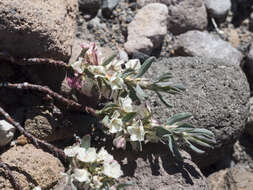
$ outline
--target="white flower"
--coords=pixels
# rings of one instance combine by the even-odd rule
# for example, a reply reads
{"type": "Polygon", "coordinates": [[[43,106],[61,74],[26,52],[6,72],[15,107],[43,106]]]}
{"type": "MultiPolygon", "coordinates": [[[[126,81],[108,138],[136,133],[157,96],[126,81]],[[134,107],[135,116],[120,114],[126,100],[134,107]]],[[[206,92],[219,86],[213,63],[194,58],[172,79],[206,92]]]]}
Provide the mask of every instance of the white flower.
{"type": "Polygon", "coordinates": [[[90,180],[90,176],[91,174],[85,169],[80,169],[76,168],[75,167],[74,172],[72,175],[74,179],[80,182],[89,182],[90,180]]]}
{"type": "Polygon", "coordinates": [[[121,72],[122,70],[122,64],[124,64],[124,61],[116,59],[115,59],[110,63],[106,66],[107,71],[108,70],[112,70],[117,72],[121,72]]]}
{"type": "Polygon", "coordinates": [[[135,69],[133,70],[137,71],[141,68],[141,64],[139,60],[140,59],[131,59],[133,60],[129,60],[125,65],[127,70],[128,69],[135,69]]]}
{"type": "Polygon", "coordinates": [[[92,180],[94,185],[95,189],[100,189],[100,187],[104,184],[99,180],[99,176],[93,176],[92,180]]]}
{"type": "Polygon", "coordinates": [[[95,78],[100,77],[105,77],[106,74],[105,67],[103,66],[90,65],[89,67],[89,71],[95,75],[95,78]]]}
{"type": "Polygon", "coordinates": [[[69,157],[73,157],[77,155],[80,149],[83,149],[81,148],[80,147],[76,145],[77,146],[74,146],[66,147],[64,150],[65,155],[69,157]]]}
{"type": "Polygon", "coordinates": [[[124,97],[126,98],[119,98],[119,102],[120,106],[123,110],[123,111],[128,112],[132,112],[133,110],[132,105],[132,101],[130,97],[128,96],[124,97]]]}
{"type": "Polygon", "coordinates": [[[79,150],[77,157],[77,159],[83,162],[90,163],[95,162],[97,157],[96,149],[94,148],[88,148],[87,150],[83,148],[79,150]]]}
{"type": "Polygon", "coordinates": [[[113,156],[108,153],[104,148],[103,146],[98,153],[97,156],[97,161],[102,161],[109,162],[113,160],[113,156]]]}
{"type": "Polygon", "coordinates": [[[35,186],[33,190],[41,190],[41,187],[37,186],[36,187],[35,186]]]}
{"type": "Polygon", "coordinates": [[[119,118],[120,114],[118,111],[115,111],[113,114],[108,127],[109,127],[110,134],[111,133],[116,133],[122,130],[123,124],[122,120],[119,118]]]}
{"type": "Polygon", "coordinates": [[[83,73],[84,69],[83,58],[79,58],[76,62],[72,63],[71,65],[74,70],[80,74],[83,73]]]}
{"type": "Polygon", "coordinates": [[[113,77],[112,75],[109,80],[111,88],[112,88],[112,90],[122,89],[124,84],[124,80],[120,77],[119,76],[116,72],[114,75],[113,73],[113,77]]]}
{"type": "Polygon", "coordinates": [[[15,131],[15,127],[6,121],[4,120],[0,120],[0,147],[3,146],[5,146],[7,144],[13,139],[15,131]]]}
{"type": "Polygon", "coordinates": [[[106,176],[111,177],[116,179],[120,177],[122,174],[123,176],[123,173],[120,167],[120,166],[117,161],[114,160],[110,162],[104,162],[104,167],[103,172],[106,176]]]}
{"type": "Polygon", "coordinates": [[[133,141],[143,141],[144,139],[145,132],[141,120],[137,121],[139,122],[133,122],[135,123],[131,126],[129,126],[128,125],[127,130],[130,135],[130,140],[133,141]]]}

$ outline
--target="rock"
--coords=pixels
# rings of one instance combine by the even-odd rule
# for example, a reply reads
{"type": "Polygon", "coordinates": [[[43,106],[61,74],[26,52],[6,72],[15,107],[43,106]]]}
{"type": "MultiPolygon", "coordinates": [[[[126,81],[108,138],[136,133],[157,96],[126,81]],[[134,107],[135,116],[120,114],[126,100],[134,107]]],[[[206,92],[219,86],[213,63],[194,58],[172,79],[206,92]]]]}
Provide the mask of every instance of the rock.
{"type": "Polygon", "coordinates": [[[0,147],[3,146],[7,145],[12,140],[14,136],[15,131],[15,127],[6,121],[4,120],[0,120],[0,147]]]}
{"type": "Polygon", "coordinates": [[[143,147],[143,151],[135,154],[131,151],[117,151],[114,155],[115,159],[120,160],[122,164],[121,167],[125,176],[119,180],[121,183],[128,182],[133,182],[137,184],[125,189],[127,190],[150,190],[154,189],[165,190],[178,190],[182,189],[187,190],[208,190],[205,177],[204,177],[199,169],[191,160],[189,154],[182,152],[184,158],[184,163],[176,163],[172,156],[168,152],[168,147],[156,144],[154,145],[148,145],[143,147]]]}
{"type": "Polygon", "coordinates": [[[253,137],[253,97],[251,97],[249,101],[249,117],[247,118],[246,129],[246,133],[253,137]]]}
{"type": "MultiPolygon", "coordinates": [[[[1,159],[10,166],[14,174],[22,187],[23,190],[28,190],[32,189],[36,186],[40,186],[42,190],[43,189],[51,189],[57,182],[61,177],[61,172],[64,172],[64,167],[58,159],[54,157],[50,154],[45,152],[40,149],[36,149],[33,145],[29,144],[23,146],[19,146],[13,147],[6,152],[1,155],[1,159]]],[[[0,169],[0,189],[7,190],[13,190],[12,186],[8,179],[6,179],[2,169],[0,169]]]]}
{"type": "Polygon", "coordinates": [[[102,13],[105,17],[109,17],[111,14],[113,10],[119,2],[119,0],[102,0],[102,13]]]}
{"type": "Polygon", "coordinates": [[[222,170],[213,174],[210,176],[208,178],[210,189],[211,190],[251,190],[253,185],[253,175],[252,173],[247,171],[240,167],[235,167],[237,168],[234,168],[222,170]]]}
{"type": "Polygon", "coordinates": [[[150,94],[152,109],[156,118],[162,121],[166,121],[168,117],[181,112],[190,112],[194,116],[188,121],[194,126],[208,129],[214,132],[217,142],[213,149],[205,149],[206,153],[202,155],[191,153],[193,160],[200,168],[204,168],[216,162],[224,157],[227,153],[231,151],[233,145],[244,130],[246,118],[248,117],[248,108],[247,103],[249,99],[249,90],[246,78],[238,65],[236,65],[224,62],[218,59],[213,59],[194,57],[177,57],[175,58],[163,59],[153,64],[151,69],[148,72],[147,77],[155,78],[166,72],[172,73],[173,77],[170,81],[174,84],[181,84],[187,89],[184,93],[173,96],[165,95],[164,96],[173,107],[172,109],[167,109],[160,101],[154,93],[150,94]]]}
{"type": "Polygon", "coordinates": [[[244,71],[246,75],[250,86],[251,92],[252,95],[253,85],[253,43],[252,43],[249,48],[249,50],[247,54],[247,55],[244,60],[241,64],[241,66],[244,71]]]}
{"type": "Polygon", "coordinates": [[[73,39],[75,35],[75,19],[77,12],[77,1],[73,0],[68,0],[64,1],[60,0],[49,1],[45,0],[38,0],[35,2],[28,0],[23,0],[21,4],[19,0],[1,0],[0,7],[0,49],[8,52],[14,56],[21,57],[43,57],[66,61],[70,58],[73,39]]]}
{"type": "Polygon", "coordinates": [[[207,14],[205,6],[203,0],[137,0],[137,4],[140,6],[148,5],[146,4],[157,2],[162,3],[167,5],[169,11],[168,12],[168,31],[169,31],[176,35],[187,32],[187,31],[192,30],[202,30],[206,29],[208,23],[207,18],[207,14]]]}
{"type": "Polygon", "coordinates": [[[79,7],[79,11],[80,10],[86,14],[88,14],[95,15],[99,9],[100,7],[100,0],[78,0],[79,7]]]}
{"type": "Polygon", "coordinates": [[[126,51],[130,54],[132,54],[137,51],[148,54],[151,54],[153,50],[160,47],[167,32],[167,22],[168,10],[166,6],[162,4],[156,3],[152,4],[149,4],[141,9],[139,10],[134,19],[128,26],[128,34],[127,41],[124,46],[125,46],[126,51]]]}
{"type": "Polygon", "coordinates": [[[88,132],[87,127],[83,127],[89,125],[92,120],[87,116],[80,114],[63,114],[56,106],[52,112],[48,109],[41,107],[32,107],[27,110],[25,123],[25,127],[26,131],[38,138],[48,141],[48,142],[52,142],[60,140],[73,138],[74,134],[78,134],[79,133],[83,134],[88,132]]]}
{"type": "Polygon", "coordinates": [[[221,0],[223,1],[217,0],[205,0],[205,5],[210,16],[210,17],[217,18],[217,19],[225,21],[226,16],[228,12],[231,8],[231,0],[221,0]]]}
{"type": "Polygon", "coordinates": [[[189,32],[182,34],[177,37],[177,42],[176,55],[187,56],[198,56],[210,58],[215,58],[220,59],[231,64],[235,64],[239,65],[243,57],[243,55],[229,43],[212,34],[207,33],[209,32],[193,31],[189,31],[189,32]]]}

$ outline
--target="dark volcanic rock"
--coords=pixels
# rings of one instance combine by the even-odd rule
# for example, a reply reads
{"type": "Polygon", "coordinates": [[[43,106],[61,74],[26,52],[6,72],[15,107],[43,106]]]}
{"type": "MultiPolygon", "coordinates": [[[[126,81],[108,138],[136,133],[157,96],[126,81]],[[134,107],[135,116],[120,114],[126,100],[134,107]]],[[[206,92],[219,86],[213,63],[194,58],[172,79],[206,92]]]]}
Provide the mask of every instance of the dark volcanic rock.
{"type": "Polygon", "coordinates": [[[160,120],[164,121],[170,116],[176,113],[183,112],[190,112],[193,116],[189,122],[195,126],[210,129],[216,134],[217,142],[213,149],[207,149],[205,154],[199,155],[192,153],[193,159],[199,166],[203,168],[221,159],[230,149],[243,131],[248,112],[248,108],[247,104],[249,97],[249,90],[246,78],[241,70],[239,66],[213,59],[193,57],[176,57],[178,58],[163,59],[160,61],[156,62],[148,72],[148,76],[154,78],[162,74],[161,72],[171,72],[174,76],[171,80],[172,83],[181,84],[187,89],[183,94],[172,96],[165,95],[166,99],[174,106],[172,109],[166,109],[164,105],[160,102],[156,96],[152,94],[151,102],[155,116],[160,120]]]}

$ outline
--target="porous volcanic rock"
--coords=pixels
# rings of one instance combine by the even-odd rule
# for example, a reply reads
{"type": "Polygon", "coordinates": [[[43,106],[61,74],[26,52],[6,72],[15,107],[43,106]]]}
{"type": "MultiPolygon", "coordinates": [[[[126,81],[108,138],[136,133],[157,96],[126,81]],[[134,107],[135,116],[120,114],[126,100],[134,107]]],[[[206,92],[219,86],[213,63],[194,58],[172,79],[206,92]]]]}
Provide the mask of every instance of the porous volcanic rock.
{"type": "Polygon", "coordinates": [[[156,78],[163,73],[168,72],[172,73],[173,77],[170,81],[174,84],[182,84],[186,89],[184,93],[173,96],[171,95],[163,95],[168,102],[173,105],[173,109],[167,109],[160,101],[155,94],[152,93],[151,98],[151,104],[156,117],[160,120],[165,121],[168,117],[180,112],[190,112],[194,116],[188,121],[196,127],[206,128],[214,132],[216,136],[217,142],[213,149],[206,149],[206,153],[201,155],[192,153],[193,159],[201,168],[208,166],[222,158],[229,151],[230,151],[235,141],[239,138],[245,127],[245,123],[248,116],[249,87],[246,78],[239,65],[230,64],[217,59],[213,59],[194,57],[177,57],[175,58],[165,58],[154,63],[148,73],[148,77],[156,78]]]}
{"type": "Polygon", "coordinates": [[[34,0],[36,1],[25,0],[21,2],[18,0],[1,0],[0,5],[0,49],[4,50],[13,55],[19,57],[41,57],[54,58],[54,59],[66,61],[70,58],[72,42],[75,35],[75,20],[77,12],[78,3],[77,0],[56,0],[52,1],[44,0],[34,0]]]}
{"type": "MultiPolygon", "coordinates": [[[[2,160],[9,165],[20,184],[24,190],[28,190],[32,189],[36,186],[40,186],[42,190],[43,189],[49,189],[53,187],[61,176],[61,172],[64,172],[64,168],[59,160],[50,154],[45,152],[40,149],[36,149],[33,145],[29,144],[23,146],[19,146],[13,147],[6,152],[1,155],[2,160]]],[[[14,190],[9,180],[5,178],[4,174],[2,169],[0,169],[0,190],[14,190]]]]}

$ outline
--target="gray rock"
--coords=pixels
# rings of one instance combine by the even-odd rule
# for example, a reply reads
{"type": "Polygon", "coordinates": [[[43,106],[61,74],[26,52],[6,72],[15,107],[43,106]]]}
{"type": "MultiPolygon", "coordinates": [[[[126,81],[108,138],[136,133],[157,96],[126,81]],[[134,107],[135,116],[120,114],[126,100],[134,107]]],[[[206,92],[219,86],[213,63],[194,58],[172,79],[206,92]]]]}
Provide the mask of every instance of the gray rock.
{"type": "Polygon", "coordinates": [[[250,18],[249,23],[249,29],[252,33],[253,29],[253,11],[250,15],[249,20],[250,18]]]}
{"type": "Polygon", "coordinates": [[[174,34],[176,35],[192,30],[196,29],[197,30],[202,30],[206,29],[208,21],[207,20],[207,14],[205,6],[203,0],[137,0],[137,4],[140,6],[143,6],[148,4],[157,2],[162,3],[167,5],[169,11],[168,16],[168,30],[174,34]]]}
{"type": "Polygon", "coordinates": [[[251,97],[249,101],[249,116],[247,120],[246,127],[246,133],[250,135],[251,136],[253,136],[253,97],[251,97]]]}
{"type": "Polygon", "coordinates": [[[113,153],[115,159],[122,162],[122,169],[125,176],[118,180],[122,183],[130,182],[134,182],[137,184],[125,189],[127,190],[151,190],[155,189],[164,190],[208,190],[207,181],[197,166],[191,160],[190,155],[183,151],[181,152],[184,158],[184,163],[177,163],[168,152],[168,147],[157,144],[149,144],[143,146],[143,151],[135,154],[134,155],[132,151],[118,150],[113,153]]]}
{"type": "Polygon", "coordinates": [[[213,17],[219,19],[225,20],[226,16],[228,12],[231,8],[231,0],[205,0],[205,3],[207,10],[211,17],[213,17]]]}
{"type": "Polygon", "coordinates": [[[236,49],[229,43],[212,34],[210,34],[207,32],[193,31],[189,31],[189,32],[182,34],[177,37],[177,42],[176,55],[187,56],[201,56],[209,58],[217,58],[232,64],[236,64],[239,65],[243,57],[242,53],[240,52],[236,49]]]}
{"type": "Polygon", "coordinates": [[[14,136],[15,131],[15,127],[6,121],[4,120],[0,120],[0,147],[3,146],[7,145],[12,140],[14,136]]]}
{"type": "Polygon", "coordinates": [[[216,172],[209,176],[208,178],[210,189],[211,190],[251,190],[253,185],[253,176],[252,172],[247,171],[243,168],[241,167],[237,167],[235,168],[227,169],[216,172]]]}
{"type": "Polygon", "coordinates": [[[98,12],[96,11],[98,11],[100,7],[100,2],[102,1],[98,0],[78,0],[79,5],[79,9],[85,13],[86,15],[87,13],[94,14],[98,12]]]}
{"type": "Polygon", "coordinates": [[[33,1],[27,0],[22,1],[22,3],[18,0],[1,0],[0,7],[0,49],[8,52],[14,56],[21,57],[43,57],[66,61],[70,58],[71,50],[74,36],[75,36],[77,8],[77,1],[67,0],[64,1],[60,0],[48,1],[44,0],[40,0],[35,3],[33,1]]]}
{"type": "Polygon", "coordinates": [[[168,102],[173,105],[173,109],[167,109],[160,101],[155,94],[150,94],[152,108],[158,120],[165,121],[168,117],[180,112],[188,112],[192,113],[193,117],[189,122],[195,126],[210,129],[216,134],[217,143],[213,149],[207,149],[205,154],[199,155],[192,153],[193,160],[199,167],[204,168],[223,158],[231,149],[234,143],[239,137],[244,130],[245,122],[248,115],[248,110],[247,103],[249,99],[249,91],[247,81],[245,76],[238,65],[227,63],[217,59],[213,59],[194,57],[177,57],[175,58],[163,59],[153,64],[151,69],[148,72],[148,77],[155,78],[165,72],[170,72],[174,75],[171,81],[174,84],[182,84],[186,89],[185,93],[173,96],[164,95],[168,102]]]}
{"type": "Polygon", "coordinates": [[[251,95],[252,95],[253,85],[253,43],[249,46],[249,50],[246,57],[245,56],[243,63],[242,61],[241,66],[245,73],[247,77],[250,87],[251,91],[251,95]]]}
{"type": "Polygon", "coordinates": [[[104,16],[109,17],[111,14],[113,10],[119,2],[119,0],[102,0],[102,12],[104,16]]]}
{"type": "Polygon", "coordinates": [[[167,25],[168,9],[165,5],[158,3],[153,3],[147,5],[141,9],[139,10],[134,19],[128,26],[128,36],[127,41],[124,46],[126,50],[129,54],[132,54],[137,51],[148,54],[151,54],[153,50],[160,47],[167,32],[167,25]]]}

